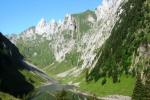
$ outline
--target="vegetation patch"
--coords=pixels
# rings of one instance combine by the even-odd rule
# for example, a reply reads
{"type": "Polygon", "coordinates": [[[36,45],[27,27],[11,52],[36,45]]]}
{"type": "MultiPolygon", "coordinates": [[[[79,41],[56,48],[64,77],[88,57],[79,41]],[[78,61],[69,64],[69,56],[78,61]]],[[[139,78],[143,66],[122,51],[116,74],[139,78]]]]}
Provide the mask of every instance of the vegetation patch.
{"type": "Polygon", "coordinates": [[[24,42],[25,41],[20,38],[17,42],[17,44],[16,44],[20,51],[24,56],[26,60],[41,68],[45,68],[43,67],[50,65],[55,59],[53,54],[52,49],[50,49],[49,45],[50,41],[43,38],[37,36],[37,38],[35,40],[31,41],[32,40],[27,40],[24,42]]]}

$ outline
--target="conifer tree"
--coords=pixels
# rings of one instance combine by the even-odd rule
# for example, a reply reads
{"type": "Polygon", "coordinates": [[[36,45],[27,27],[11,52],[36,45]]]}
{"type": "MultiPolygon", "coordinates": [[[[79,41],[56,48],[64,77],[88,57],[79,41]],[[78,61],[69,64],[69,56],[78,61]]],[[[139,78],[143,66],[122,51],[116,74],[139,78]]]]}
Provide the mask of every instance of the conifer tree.
{"type": "Polygon", "coordinates": [[[142,83],[141,76],[139,73],[137,76],[137,78],[134,90],[133,91],[132,100],[144,100],[142,99],[144,95],[144,87],[142,83]]]}
{"type": "Polygon", "coordinates": [[[145,83],[144,92],[144,96],[143,100],[150,100],[150,73],[148,73],[147,78],[145,83]]]}

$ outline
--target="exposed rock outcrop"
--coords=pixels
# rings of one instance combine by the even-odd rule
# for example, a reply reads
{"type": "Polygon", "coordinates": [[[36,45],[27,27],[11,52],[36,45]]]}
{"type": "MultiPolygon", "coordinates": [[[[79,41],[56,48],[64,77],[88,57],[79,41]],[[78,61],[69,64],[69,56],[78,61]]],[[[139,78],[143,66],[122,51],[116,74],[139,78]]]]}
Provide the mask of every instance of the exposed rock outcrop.
{"type": "Polygon", "coordinates": [[[91,67],[94,63],[96,55],[97,55],[96,50],[100,48],[110,35],[113,28],[115,24],[119,19],[119,15],[124,11],[120,8],[123,6],[121,5],[125,3],[125,0],[103,0],[102,4],[100,6],[99,5],[95,11],[91,11],[89,10],[80,14],[71,14],[73,15],[68,14],[67,13],[63,21],[61,21],[57,22],[53,20],[49,23],[47,22],[43,19],[33,28],[26,31],[22,34],[20,36],[25,40],[30,38],[31,41],[35,39],[36,39],[36,35],[40,35],[42,37],[46,37],[42,40],[46,39],[52,42],[49,43],[49,48],[53,51],[56,61],[60,62],[64,60],[67,53],[68,54],[73,51],[72,50],[76,49],[80,56],[76,65],[76,66],[80,66],[83,68],[87,67],[91,67]]]}

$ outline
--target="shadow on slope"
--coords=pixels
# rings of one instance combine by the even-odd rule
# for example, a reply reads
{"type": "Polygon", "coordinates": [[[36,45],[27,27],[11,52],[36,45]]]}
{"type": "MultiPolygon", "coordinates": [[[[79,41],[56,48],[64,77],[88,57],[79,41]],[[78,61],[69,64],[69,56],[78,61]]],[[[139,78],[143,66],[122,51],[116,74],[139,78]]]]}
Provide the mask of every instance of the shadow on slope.
{"type": "Polygon", "coordinates": [[[8,93],[15,96],[19,96],[21,97],[25,94],[26,94],[32,90],[34,89],[32,88],[34,88],[32,84],[28,83],[25,78],[26,77],[22,75],[19,70],[23,70],[24,68],[25,67],[21,64],[21,60],[23,60],[23,56],[19,53],[19,51],[15,45],[10,42],[7,38],[2,35],[2,33],[0,33],[0,91],[8,93]]]}

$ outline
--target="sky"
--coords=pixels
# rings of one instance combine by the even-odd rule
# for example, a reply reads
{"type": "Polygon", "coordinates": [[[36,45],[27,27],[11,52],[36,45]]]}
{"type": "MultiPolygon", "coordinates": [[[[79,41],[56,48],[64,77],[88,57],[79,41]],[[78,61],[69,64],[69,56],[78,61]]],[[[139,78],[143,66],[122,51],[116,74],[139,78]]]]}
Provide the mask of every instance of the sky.
{"type": "Polygon", "coordinates": [[[74,13],[79,13],[87,10],[90,9],[94,10],[97,6],[101,4],[101,0],[0,0],[0,32],[1,32],[6,35],[14,33],[16,34],[19,33],[32,26],[35,26],[40,20],[42,18],[47,19],[45,20],[49,21],[52,19],[54,19],[58,21],[60,19],[62,20],[67,13],[71,14],[74,13]]]}

